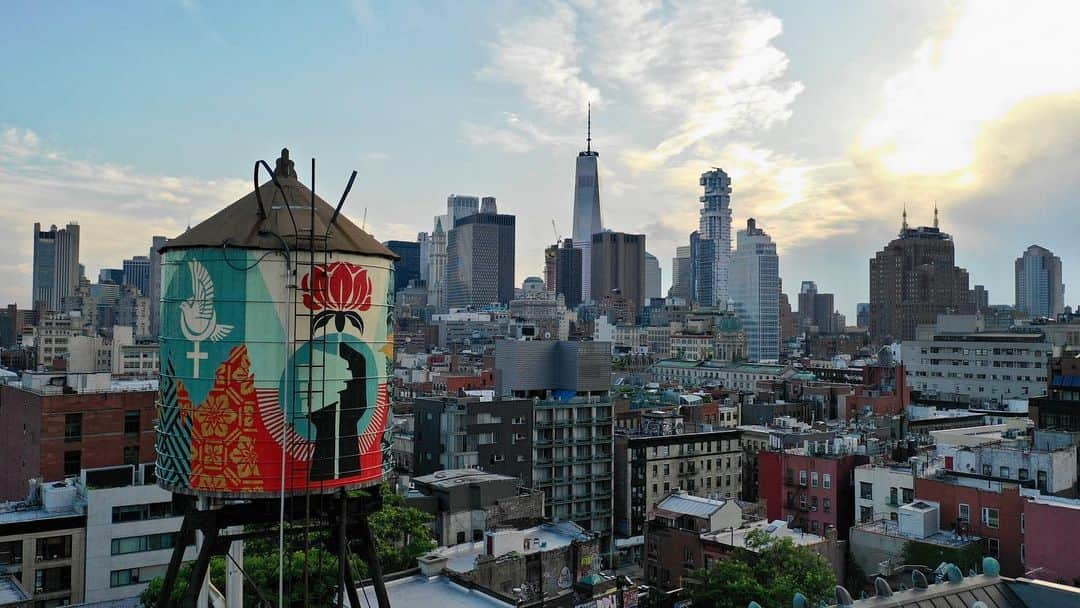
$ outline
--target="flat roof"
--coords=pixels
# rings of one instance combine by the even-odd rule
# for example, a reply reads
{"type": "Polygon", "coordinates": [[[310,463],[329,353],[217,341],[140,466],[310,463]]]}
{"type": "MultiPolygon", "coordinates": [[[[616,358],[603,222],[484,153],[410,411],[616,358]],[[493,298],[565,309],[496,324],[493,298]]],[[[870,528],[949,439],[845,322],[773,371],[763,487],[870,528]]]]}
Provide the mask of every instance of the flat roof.
{"type": "Polygon", "coordinates": [[[905,534],[900,530],[898,522],[887,520],[876,520],[869,522],[855,525],[855,529],[863,531],[925,543],[954,548],[961,548],[975,542],[982,541],[981,537],[970,535],[961,536],[949,531],[940,530],[926,537],[921,538],[915,535],[905,534]]]}
{"type": "Polygon", "coordinates": [[[656,506],[657,510],[675,514],[688,515],[696,517],[709,517],[726,504],[726,500],[716,500],[685,494],[671,494],[665,498],[656,506]]]}
{"type": "MultiPolygon", "coordinates": [[[[472,590],[451,581],[445,576],[426,577],[420,574],[386,582],[386,587],[390,602],[394,606],[406,607],[433,606],[440,608],[509,608],[513,605],[497,599],[479,590],[472,590]]],[[[374,589],[370,586],[359,587],[362,602],[367,602],[360,608],[376,605],[374,589]]]]}
{"type": "Polygon", "coordinates": [[[16,579],[11,575],[0,576],[0,606],[29,601],[30,597],[26,591],[21,587],[16,579]]]}
{"type": "Polygon", "coordinates": [[[516,478],[504,475],[486,472],[473,469],[455,469],[441,471],[413,478],[415,481],[441,488],[447,488],[474,483],[505,481],[516,482],[516,478]]]}
{"type": "MultiPolygon", "coordinates": [[[[540,543],[529,543],[529,549],[514,550],[520,554],[530,554],[552,550],[570,545],[573,541],[583,538],[583,533],[575,526],[571,527],[560,524],[540,524],[542,525],[521,530],[523,538],[540,539],[540,543]]],[[[485,553],[486,540],[469,543],[461,543],[435,552],[439,555],[448,558],[446,567],[450,572],[461,573],[471,572],[475,567],[476,558],[485,553]]]]}
{"type": "Polygon", "coordinates": [[[742,548],[746,548],[746,540],[749,533],[756,530],[763,530],[769,535],[775,538],[790,538],[796,546],[810,546],[824,542],[825,538],[819,535],[789,528],[787,523],[781,520],[771,521],[761,520],[752,523],[745,527],[730,531],[720,531],[703,534],[702,537],[724,545],[742,548]]]}

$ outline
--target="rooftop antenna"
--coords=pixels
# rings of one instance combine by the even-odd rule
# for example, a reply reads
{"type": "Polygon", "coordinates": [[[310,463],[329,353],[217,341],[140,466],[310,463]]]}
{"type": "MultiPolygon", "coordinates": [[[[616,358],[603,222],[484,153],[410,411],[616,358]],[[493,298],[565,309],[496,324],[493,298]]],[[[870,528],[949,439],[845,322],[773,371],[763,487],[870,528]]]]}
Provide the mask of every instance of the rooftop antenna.
{"type": "Polygon", "coordinates": [[[591,152],[591,101],[587,105],[587,152],[591,152]]]}
{"type": "Polygon", "coordinates": [[[938,210],[938,206],[935,200],[934,207],[934,217],[933,226],[935,229],[939,228],[938,210]]]}
{"type": "Polygon", "coordinates": [[[906,207],[906,201],[904,204],[902,216],[902,230],[907,230],[908,228],[907,216],[906,207]]]}

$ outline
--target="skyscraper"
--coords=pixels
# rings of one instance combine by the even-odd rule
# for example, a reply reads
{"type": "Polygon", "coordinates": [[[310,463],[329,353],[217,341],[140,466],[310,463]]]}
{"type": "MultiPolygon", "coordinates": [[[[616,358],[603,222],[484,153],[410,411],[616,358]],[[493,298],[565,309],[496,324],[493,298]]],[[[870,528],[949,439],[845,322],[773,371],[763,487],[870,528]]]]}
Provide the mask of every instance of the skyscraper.
{"type": "MultiPolygon", "coordinates": [[[[447,236],[446,279],[447,307],[483,306],[495,303],[507,304],[514,298],[515,216],[488,212],[475,214],[458,219],[447,236]]],[[[493,203],[488,209],[495,211],[493,203]]]]}
{"type": "Polygon", "coordinates": [[[644,269],[645,277],[645,285],[644,298],[647,303],[649,298],[661,298],[662,271],[658,259],[650,253],[645,252],[645,265],[644,269]]]}
{"type": "MultiPolygon", "coordinates": [[[[463,218],[480,212],[480,198],[476,196],[450,194],[447,199],[447,216],[449,219],[444,221],[444,230],[452,228],[457,221],[463,218]]],[[[494,205],[493,197],[490,204],[494,205]]]]}
{"type": "Polygon", "coordinates": [[[761,229],[756,227],[755,219],[747,220],[747,228],[737,233],[737,247],[732,258],[730,268],[730,279],[731,297],[734,301],[736,313],[746,331],[748,359],[758,361],[773,361],[779,359],[780,331],[779,307],[780,293],[779,263],[775,245],[769,236],[761,229]]]}
{"type": "Polygon", "coordinates": [[[385,246],[399,256],[399,260],[395,262],[394,271],[394,289],[395,293],[409,285],[410,281],[420,281],[420,243],[415,241],[407,241],[391,240],[384,242],[385,246]]]}
{"type": "Polygon", "coordinates": [[[603,231],[599,194],[598,153],[591,149],[591,106],[589,110],[587,133],[587,149],[579,153],[576,162],[573,211],[573,238],[574,246],[582,251],[582,297],[585,302],[594,299],[591,288],[591,275],[592,269],[591,258],[592,236],[603,231]]]}
{"type": "Polygon", "coordinates": [[[838,333],[843,331],[843,327],[837,327],[835,315],[835,301],[834,294],[828,293],[820,293],[815,282],[811,281],[802,281],[798,302],[799,308],[798,312],[804,328],[809,327],[816,327],[818,333],[825,334],[838,333]]]}
{"type": "Polygon", "coordinates": [[[1062,281],[1062,268],[1060,259],[1047,249],[1037,245],[1031,245],[1015,262],[1015,306],[1018,311],[1036,317],[1055,317],[1064,311],[1064,285],[1062,281]]]}
{"type": "Polygon", "coordinates": [[[730,177],[721,169],[716,168],[702,174],[698,183],[705,189],[699,200],[704,205],[700,212],[699,226],[696,239],[691,238],[693,265],[695,298],[701,306],[725,307],[729,297],[728,274],[731,257],[731,217],[730,200],[732,191],[730,177]]]}
{"type": "Polygon", "coordinates": [[[148,256],[134,256],[133,258],[123,260],[122,264],[123,272],[123,284],[136,287],[142,296],[149,296],[150,290],[151,263],[148,256]]]}
{"type": "Polygon", "coordinates": [[[151,269],[149,301],[150,313],[150,335],[157,337],[160,333],[161,280],[161,256],[159,251],[168,239],[164,236],[153,236],[149,256],[151,269]]]}
{"type": "Polygon", "coordinates": [[[692,292],[691,289],[691,250],[690,246],[680,246],[676,248],[676,254],[672,261],[672,285],[669,291],[669,296],[690,300],[692,292]]]}
{"type": "Polygon", "coordinates": [[[573,240],[568,238],[557,244],[549,246],[545,252],[545,278],[549,290],[562,295],[567,309],[574,309],[582,302],[581,291],[582,251],[574,246],[573,240]]]}
{"type": "Polygon", "coordinates": [[[623,296],[635,319],[639,315],[644,303],[645,285],[645,235],[606,231],[592,235],[592,255],[593,297],[598,303],[606,296],[623,296]]]}
{"type": "Polygon", "coordinates": [[[79,260],[79,224],[69,223],[64,229],[59,229],[54,225],[47,231],[41,231],[41,223],[34,223],[34,230],[32,292],[31,305],[35,307],[38,302],[43,302],[49,310],[59,311],[64,297],[72,295],[77,287],[81,276],[79,260]]]}
{"type": "Polygon", "coordinates": [[[937,315],[946,312],[965,314],[973,313],[975,307],[971,304],[967,270],[955,266],[955,251],[952,236],[939,230],[936,211],[933,227],[909,228],[905,210],[901,230],[897,238],[893,240],[870,261],[870,306],[869,331],[871,339],[879,345],[888,341],[914,339],[917,325],[936,323],[937,315]]]}
{"type": "Polygon", "coordinates": [[[975,285],[972,289],[972,302],[977,312],[981,312],[987,310],[989,307],[989,300],[988,291],[984,285],[975,285]]]}
{"type": "Polygon", "coordinates": [[[443,312],[447,311],[446,284],[447,238],[441,216],[435,219],[435,226],[430,238],[428,265],[428,279],[427,283],[428,297],[428,304],[434,308],[435,312],[443,312]]]}

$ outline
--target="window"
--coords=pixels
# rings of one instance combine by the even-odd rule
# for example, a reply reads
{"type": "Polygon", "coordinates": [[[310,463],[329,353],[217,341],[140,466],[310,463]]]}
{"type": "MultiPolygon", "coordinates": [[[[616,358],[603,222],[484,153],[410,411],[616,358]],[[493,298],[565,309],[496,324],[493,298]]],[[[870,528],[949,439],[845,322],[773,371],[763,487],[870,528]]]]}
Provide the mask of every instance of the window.
{"type": "Polygon", "coordinates": [[[132,569],[115,570],[110,573],[110,587],[118,587],[138,584],[140,581],[138,568],[130,568],[132,569]]]}
{"type": "Polygon", "coordinates": [[[819,476],[817,472],[811,472],[811,487],[817,488],[819,485],[819,476]]]}
{"type": "Polygon", "coordinates": [[[71,535],[39,538],[36,544],[36,561],[48,561],[62,559],[67,559],[71,557],[71,535]]]}
{"type": "Polygon", "coordinates": [[[823,479],[822,487],[825,489],[831,489],[831,474],[823,474],[823,479]]]}
{"type": "Polygon", "coordinates": [[[663,466],[663,473],[665,476],[670,474],[670,465],[665,463],[663,466]]]}
{"type": "Polygon", "coordinates": [[[168,533],[163,533],[112,539],[111,550],[112,555],[117,555],[173,548],[177,533],[170,532],[168,533]]]}
{"type": "Polygon", "coordinates": [[[873,487],[871,483],[867,482],[860,482],[860,499],[873,500],[873,487]]]}
{"type": "Polygon", "coordinates": [[[63,469],[65,476],[69,476],[78,475],[81,470],[81,451],[77,450],[72,451],[65,451],[63,469]]]}
{"type": "Polygon", "coordinates": [[[124,418],[124,431],[125,435],[138,435],[140,432],[140,411],[136,410],[132,410],[130,411],[125,411],[124,418]]]}
{"type": "Polygon", "coordinates": [[[182,514],[178,509],[174,509],[173,505],[171,501],[166,501],[162,502],[131,505],[115,506],[112,509],[112,523],[120,523],[174,517],[182,514]]]}
{"type": "Polygon", "coordinates": [[[51,593],[69,590],[71,586],[71,566],[62,566],[53,568],[39,569],[35,571],[34,593],[51,593]]]}
{"type": "Polygon", "coordinates": [[[1040,492],[1047,492],[1047,472],[1041,470],[1037,472],[1037,487],[1040,492]]]}
{"type": "Polygon", "coordinates": [[[694,566],[695,562],[695,558],[693,550],[689,547],[684,547],[684,565],[690,566],[694,566]]]}
{"type": "Polygon", "coordinates": [[[1021,534],[1025,533],[1025,514],[1021,512],[1020,517],[1020,530],[1021,534]]]}
{"type": "Polygon", "coordinates": [[[457,534],[457,541],[455,541],[459,544],[464,543],[466,540],[466,533],[463,531],[458,531],[457,534]]]}
{"type": "Polygon", "coordinates": [[[873,511],[872,507],[861,506],[860,509],[860,522],[868,522],[872,520],[873,516],[873,511]]]}
{"type": "Polygon", "coordinates": [[[987,553],[990,557],[999,558],[999,540],[994,538],[987,538],[987,553]]]}
{"type": "Polygon", "coordinates": [[[999,526],[999,510],[995,508],[983,507],[982,510],[982,523],[988,527],[996,530],[999,526]]]}
{"type": "Polygon", "coordinates": [[[1026,563],[1026,555],[1025,544],[1021,543],[1019,547],[1020,553],[1020,560],[1021,564],[1026,563]]]}
{"type": "Polygon", "coordinates": [[[807,472],[804,470],[799,470],[799,485],[803,486],[807,486],[807,472]]]}
{"type": "Polygon", "coordinates": [[[982,466],[982,475],[987,476],[992,476],[992,466],[989,464],[985,464],[983,465],[982,466]]]}
{"type": "Polygon", "coordinates": [[[958,517],[958,521],[966,523],[970,523],[970,506],[965,503],[960,503],[959,506],[958,517]]]}
{"type": "Polygon", "coordinates": [[[65,442],[79,442],[82,438],[82,413],[70,413],[65,415],[65,433],[64,438],[65,442]]]}
{"type": "Polygon", "coordinates": [[[123,463],[126,465],[137,465],[139,460],[139,446],[125,446],[123,449],[123,463]]]}
{"type": "Polygon", "coordinates": [[[823,501],[823,511],[828,514],[831,510],[831,499],[829,498],[824,498],[823,501]]]}
{"type": "Polygon", "coordinates": [[[913,502],[914,498],[913,489],[902,488],[902,493],[903,503],[906,504],[913,502]]]}
{"type": "Polygon", "coordinates": [[[999,476],[1003,478],[1010,478],[1011,474],[1011,470],[1010,467],[1004,466],[999,466],[999,476]]]}
{"type": "Polygon", "coordinates": [[[22,553],[23,549],[21,540],[0,542],[0,566],[17,564],[21,564],[23,560],[22,553]]]}

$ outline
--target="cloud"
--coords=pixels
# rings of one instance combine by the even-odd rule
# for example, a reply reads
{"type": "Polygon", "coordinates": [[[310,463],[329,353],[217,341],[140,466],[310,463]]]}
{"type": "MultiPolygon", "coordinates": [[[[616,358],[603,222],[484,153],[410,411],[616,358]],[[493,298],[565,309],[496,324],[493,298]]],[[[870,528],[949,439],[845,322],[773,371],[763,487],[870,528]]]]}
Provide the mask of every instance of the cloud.
{"type": "Polygon", "coordinates": [[[387,160],[390,158],[388,154],[384,152],[374,151],[366,153],[362,156],[362,160],[369,161],[380,161],[387,160]]]}
{"type": "Polygon", "coordinates": [[[580,49],[576,36],[577,12],[567,4],[560,2],[551,2],[549,14],[527,18],[500,30],[491,46],[491,63],[479,71],[478,76],[484,80],[507,83],[518,87],[527,101],[535,108],[547,114],[565,118],[579,116],[588,102],[599,105],[603,102],[599,90],[584,79],[579,61],[580,49]]]}
{"type": "Polygon", "coordinates": [[[188,177],[142,174],[129,167],[86,162],[45,146],[33,131],[11,127],[4,129],[0,141],[0,180],[5,186],[0,192],[0,242],[15,244],[6,250],[8,257],[0,267],[0,301],[29,305],[31,287],[32,227],[35,222],[61,225],[77,220],[81,227],[80,258],[87,267],[88,278],[94,279],[98,268],[118,266],[124,258],[147,254],[152,234],[176,235],[190,223],[195,224],[250,190],[250,183],[243,180],[206,180],[188,177]]]}

